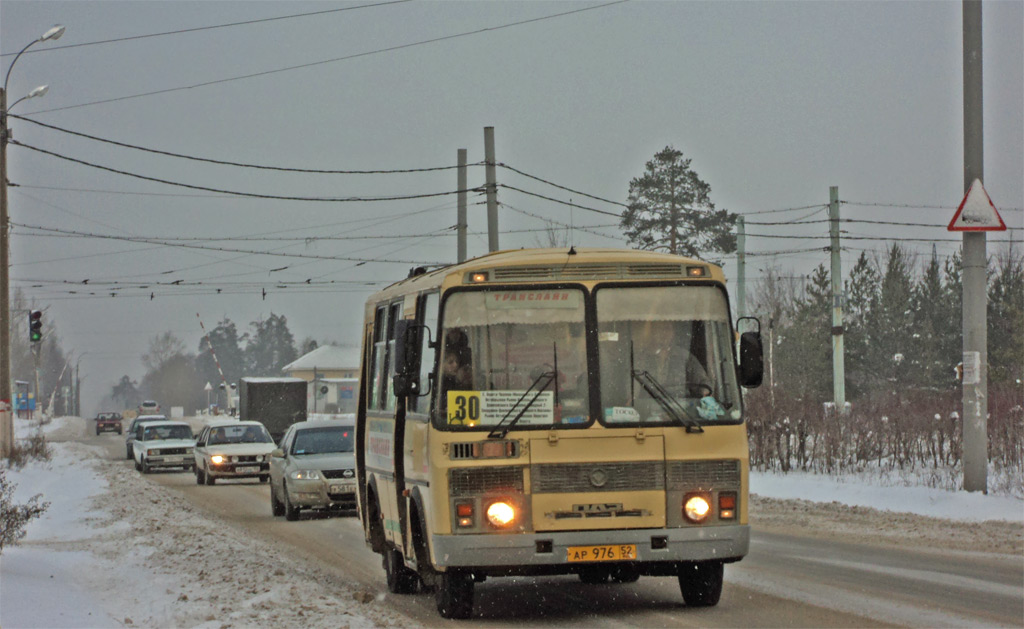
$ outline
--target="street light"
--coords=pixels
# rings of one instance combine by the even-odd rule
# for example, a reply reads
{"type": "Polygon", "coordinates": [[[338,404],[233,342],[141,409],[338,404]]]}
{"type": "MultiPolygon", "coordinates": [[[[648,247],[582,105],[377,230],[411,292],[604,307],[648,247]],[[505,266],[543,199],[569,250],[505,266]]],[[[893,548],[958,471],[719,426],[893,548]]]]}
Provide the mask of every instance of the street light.
{"type": "MultiPolygon", "coordinates": [[[[7,192],[7,165],[6,152],[10,134],[7,122],[9,108],[7,104],[7,91],[9,78],[14,66],[20,57],[28,48],[37,43],[59,39],[65,31],[65,26],[55,25],[42,34],[39,38],[26,45],[13,59],[5,75],[3,88],[0,92],[0,456],[9,458],[13,444],[13,423],[11,410],[10,311],[9,268],[9,222],[7,192]]],[[[48,91],[48,86],[44,85],[32,90],[29,94],[13,103],[11,108],[27,98],[43,96],[48,91]]]]}

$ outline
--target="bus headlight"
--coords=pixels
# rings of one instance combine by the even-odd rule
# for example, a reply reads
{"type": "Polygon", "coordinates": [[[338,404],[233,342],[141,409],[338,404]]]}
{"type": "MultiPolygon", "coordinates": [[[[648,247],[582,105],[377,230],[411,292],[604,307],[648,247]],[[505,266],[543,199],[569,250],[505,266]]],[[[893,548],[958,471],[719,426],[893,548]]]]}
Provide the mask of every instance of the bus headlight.
{"type": "Polygon", "coordinates": [[[708,519],[711,512],[711,507],[709,495],[701,493],[695,493],[685,495],[683,506],[683,514],[686,519],[693,523],[701,523],[708,519]]]}
{"type": "Polygon", "coordinates": [[[507,502],[501,501],[491,503],[487,508],[486,515],[488,520],[494,527],[503,528],[508,526],[515,521],[516,515],[516,511],[514,507],[507,502]]]}

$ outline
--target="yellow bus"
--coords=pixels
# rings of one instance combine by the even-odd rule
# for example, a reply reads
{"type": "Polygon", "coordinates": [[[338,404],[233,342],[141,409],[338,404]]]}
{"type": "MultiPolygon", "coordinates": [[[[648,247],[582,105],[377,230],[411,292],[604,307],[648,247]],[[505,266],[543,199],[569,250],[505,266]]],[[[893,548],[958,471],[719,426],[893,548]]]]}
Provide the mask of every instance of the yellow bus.
{"type": "Polygon", "coordinates": [[[763,374],[760,329],[739,334],[739,356],[722,270],[704,261],[648,251],[573,248],[503,251],[428,272],[421,268],[372,296],[366,303],[357,427],[358,500],[367,544],[382,557],[389,591],[400,594],[433,589],[441,617],[466,618],[472,614],[474,585],[492,576],[574,574],[585,583],[632,582],[645,575],[676,577],[687,606],[715,606],[721,594],[724,564],[742,559],[748,551],[748,447],[739,386],[759,386],[763,374]]]}

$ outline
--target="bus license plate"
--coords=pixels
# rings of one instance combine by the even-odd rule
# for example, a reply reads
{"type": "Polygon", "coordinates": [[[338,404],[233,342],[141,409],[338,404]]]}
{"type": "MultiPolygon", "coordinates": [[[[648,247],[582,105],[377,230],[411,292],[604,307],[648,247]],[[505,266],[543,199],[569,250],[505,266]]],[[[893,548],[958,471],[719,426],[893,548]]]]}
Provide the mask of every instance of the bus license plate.
{"type": "Polygon", "coordinates": [[[629,561],[636,560],[636,545],[632,544],[625,545],[610,545],[578,546],[568,547],[568,562],[618,561],[629,561]]]}

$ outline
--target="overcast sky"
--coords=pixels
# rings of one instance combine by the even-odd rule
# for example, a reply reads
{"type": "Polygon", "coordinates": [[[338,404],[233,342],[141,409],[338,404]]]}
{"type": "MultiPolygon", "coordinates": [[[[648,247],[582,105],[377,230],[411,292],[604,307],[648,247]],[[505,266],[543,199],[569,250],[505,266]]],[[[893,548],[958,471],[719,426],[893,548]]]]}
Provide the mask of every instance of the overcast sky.
{"type": "MultiPolygon", "coordinates": [[[[467,148],[470,164],[483,161],[483,127],[494,126],[498,162],[574,190],[621,203],[647,160],[668,144],[682,151],[711,189],[715,206],[771,222],[825,218],[822,208],[762,213],[828,203],[829,186],[839,186],[843,217],[947,225],[963,193],[962,5],[958,2],[511,2],[4,2],[0,3],[0,50],[5,74],[16,52],[57,22],[68,27],[60,41],[38,43],[19,59],[10,77],[8,104],[44,83],[51,87],[46,97],[21,102],[11,112],[60,128],[150,149],[224,161],[304,169],[391,170],[454,166],[459,148],[467,148]]],[[[364,301],[376,287],[404,277],[413,263],[451,262],[455,257],[455,195],[372,202],[324,202],[236,197],[117,174],[13,145],[9,149],[12,281],[55,321],[64,347],[81,358],[84,410],[89,413],[123,373],[139,379],[148,339],[169,329],[197,352],[200,314],[208,330],[226,316],[242,329],[272,312],[285,315],[296,337],[355,344],[364,301]],[[204,250],[99,237],[224,238],[178,242],[204,250]],[[328,236],[403,236],[399,239],[316,240],[328,236]],[[47,237],[24,225],[78,232],[47,237]],[[224,250],[275,251],[289,256],[256,255],[224,250]],[[354,258],[330,261],[295,255],[354,258]]],[[[14,139],[32,147],[127,173],[212,189],[282,197],[359,198],[447,193],[456,190],[456,171],[363,175],[286,173],[204,163],[116,146],[13,119],[14,139]]],[[[1024,214],[1024,3],[984,3],[985,186],[1009,226],[1020,228],[1024,214]]],[[[546,223],[523,212],[582,227],[571,234],[576,245],[623,246],[615,218],[501,188],[501,230],[542,229],[546,223]]],[[[748,234],[810,236],[805,240],[749,236],[750,252],[793,252],[752,258],[748,278],[756,279],[769,264],[800,275],[827,261],[827,224],[747,227],[748,234]]],[[[849,236],[935,239],[941,257],[957,250],[956,237],[942,228],[848,225],[849,236]]],[[[608,212],[622,209],[501,169],[499,183],[608,212]]],[[[844,241],[844,275],[862,250],[883,251],[883,240],[844,241]]],[[[537,246],[542,233],[502,233],[502,248],[537,246]]],[[[485,206],[470,206],[470,231],[486,230],[485,206]]],[[[1014,231],[990,236],[990,254],[1005,246],[995,241],[1022,236],[1014,231]]],[[[469,238],[470,255],[486,252],[486,235],[469,238]]],[[[470,186],[484,183],[482,166],[469,170],[470,186]]],[[[928,256],[931,242],[902,243],[928,256]]],[[[735,260],[726,258],[727,275],[735,277],[735,260]]]]}

